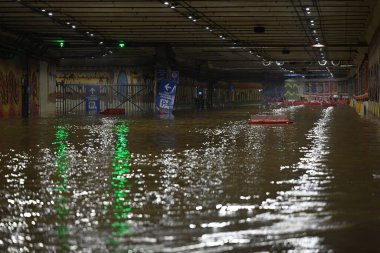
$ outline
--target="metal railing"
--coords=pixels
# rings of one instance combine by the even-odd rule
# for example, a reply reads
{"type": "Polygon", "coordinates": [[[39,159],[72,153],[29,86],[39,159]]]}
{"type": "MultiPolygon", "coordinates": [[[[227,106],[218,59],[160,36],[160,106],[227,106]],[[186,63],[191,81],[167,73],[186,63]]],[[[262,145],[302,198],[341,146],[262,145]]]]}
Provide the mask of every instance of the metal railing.
{"type": "Polygon", "coordinates": [[[89,113],[88,105],[89,101],[88,93],[89,87],[93,88],[97,91],[95,95],[97,105],[100,107],[95,111],[99,113],[105,111],[108,109],[123,109],[126,114],[133,114],[153,112],[154,108],[154,87],[147,85],[95,85],[73,84],[56,83],[56,92],[57,96],[56,101],[56,111],[58,115],[76,114],[80,115],[89,113]]]}

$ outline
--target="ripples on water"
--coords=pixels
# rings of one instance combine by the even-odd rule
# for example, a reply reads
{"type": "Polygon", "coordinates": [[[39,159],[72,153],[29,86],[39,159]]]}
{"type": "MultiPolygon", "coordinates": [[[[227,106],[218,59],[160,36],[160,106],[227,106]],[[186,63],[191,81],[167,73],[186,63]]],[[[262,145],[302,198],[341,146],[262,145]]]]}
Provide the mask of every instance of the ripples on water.
{"type": "Polygon", "coordinates": [[[31,147],[15,146],[0,153],[1,175],[1,185],[0,252],[252,252],[328,252],[332,247],[325,243],[323,234],[346,228],[346,223],[332,220],[333,213],[328,206],[334,173],[328,165],[331,147],[331,128],[334,112],[333,107],[309,111],[304,106],[278,110],[274,113],[286,113],[297,124],[284,126],[248,126],[244,113],[229,119],[227,111],[224,120],[217,119],[215,114],[210,120],[181,118],[172,121],[145,119],[130,120],[113,118],[101,118],[57,120],[51,139],[51,144],[43,146],[38,139],[33,139],[31,147]]]}

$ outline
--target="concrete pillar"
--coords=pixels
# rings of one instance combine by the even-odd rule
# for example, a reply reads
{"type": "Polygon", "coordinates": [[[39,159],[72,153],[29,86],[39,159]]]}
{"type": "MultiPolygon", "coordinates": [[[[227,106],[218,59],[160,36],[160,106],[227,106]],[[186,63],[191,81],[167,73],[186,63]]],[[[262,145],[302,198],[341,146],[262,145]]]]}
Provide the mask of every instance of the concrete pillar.
{"type": "Polygon", "coordinates": [[[55,103],[49,102],[48,98],[49,92],[49,82],[48,63],[46,62],[41,61],[40,63],[39,88],[40,112],[40,116],[44,117],[51,116],[55,115],[55,103]]]}

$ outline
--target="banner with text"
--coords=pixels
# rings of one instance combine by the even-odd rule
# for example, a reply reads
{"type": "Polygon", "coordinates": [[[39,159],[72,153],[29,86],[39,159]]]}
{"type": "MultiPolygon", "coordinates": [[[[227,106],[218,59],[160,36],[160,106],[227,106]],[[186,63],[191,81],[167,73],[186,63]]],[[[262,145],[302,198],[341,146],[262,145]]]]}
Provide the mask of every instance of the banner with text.
{"type": "Polygon", "coordinates": [[[167,114],[172,113],[174,105],[175,97],[177,82],[175,81],[170,81],[165,79],[163,80],[162,80],[159,86],[157,95],[156,104],[156,109],[158,113],[163,114],[167,114]]]}

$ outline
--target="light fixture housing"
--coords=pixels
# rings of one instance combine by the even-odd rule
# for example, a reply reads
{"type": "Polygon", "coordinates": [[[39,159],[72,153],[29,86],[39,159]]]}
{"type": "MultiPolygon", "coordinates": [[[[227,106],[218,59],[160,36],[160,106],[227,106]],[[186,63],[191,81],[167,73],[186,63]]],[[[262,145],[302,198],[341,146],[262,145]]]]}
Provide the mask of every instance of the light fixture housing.
{"type": "Polygon", "coordinates": [[[312,45],[312,47],[317,48],[324,48],[325,46],[325,45],[318,42],[318,43],[312,45]]]}

